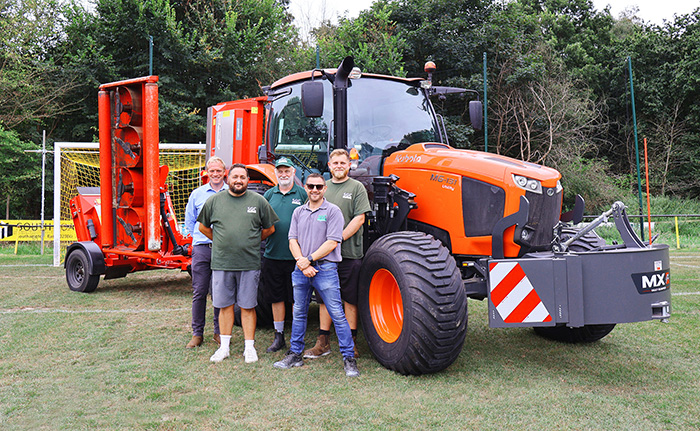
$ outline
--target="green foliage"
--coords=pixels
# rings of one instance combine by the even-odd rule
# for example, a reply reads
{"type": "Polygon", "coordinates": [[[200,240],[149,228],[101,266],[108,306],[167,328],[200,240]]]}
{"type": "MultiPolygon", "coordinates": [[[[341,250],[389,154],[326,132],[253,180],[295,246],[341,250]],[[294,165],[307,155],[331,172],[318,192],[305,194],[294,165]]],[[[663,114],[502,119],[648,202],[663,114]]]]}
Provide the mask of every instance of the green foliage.
{"type": "Polygon", "coordinates": [[[95,92],[98,84],[147,75],[149,71],[149,37],[153,37],[154,44],[153,73],[160,76],[160,117],[162,141],[187,142],[203,141],[205,131],[206,108],[222,101],[262,95],[260,86],[294,68],[296,32],[290,23],[283,4],[275,0],[244,0],[232,2],[145,0],[98,0],[94,15],[75,5],[65,10],[70,23],[66,30],[68,37],[56,54],[67,67],[74,67],[82,72],[81,81],[85,83],[74,95],[83,98],[82,116],[74,115],[66,119],[60,132],[69,135],[71,140],[91,140],[95,134],[96,114],[95,92]]]}
{"type": "Polygon", "coordinates": [[[563,174],[561,182],[564,189],[564,211],[572,209],[577,195],[581,195],[586,203],[586,214],[597,214],[607,210],[611,204],[618,200],[625,194],[625,190],[621,188],[617,180],[609,175],[605,161],[580,158],[576,158],[555,167],[563,174]]]}
{"type": "Polygon", "coordinates": [[[0,169],[0,203],[2,203],[0,213],[4,219],[6,207],[9,198],[9,219],[37,219],[41,212],[41,154],[27,152],[27,151],[40,149],[38,145],[21,140],[16,132],[7,130],[0,124],[0,169]]]}
{"type": "Polygon", "coordinates": [[[337,66],[347,56],[354,56],[356,65],[366,72],[401,76],[405,76],[402,54],[406,47],[406,42],[396,34],[396,23],[391,20],[391,8],[384,3],[376,2],[371,9],[361,12],[357,18],[341,18],[337,26],[326,23],[319,28],[315,30],[314,34],[321,54],[320,58],[321,66],[328,65],[337,66]]]}
{"type": "Polygon", "coordinates": [[[75,103],[63,100],[63,96],[76,85],[74,77],[67,71],[55,64],[48,54],[49,50],[60,42],[63,23],[57,0],[0,0],[0,124],[18,131],[23,138],[36,137],[38,128],[47,120],[62,112],[70,110],[75,103]]]}

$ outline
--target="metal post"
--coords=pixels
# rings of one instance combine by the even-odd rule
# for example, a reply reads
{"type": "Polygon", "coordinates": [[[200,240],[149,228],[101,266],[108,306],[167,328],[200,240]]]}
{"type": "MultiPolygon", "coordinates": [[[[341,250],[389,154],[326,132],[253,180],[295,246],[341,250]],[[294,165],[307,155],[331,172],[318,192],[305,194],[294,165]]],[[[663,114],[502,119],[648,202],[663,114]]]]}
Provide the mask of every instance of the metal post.
{"type": "MultiPolygon", "coordinates": [[[[42,149],[42,175],[41,208],[41,255],[45,254],[44,253],[44,246],[45,224],[44,212],[45,200],[45,177],[46,155],[46,132],[47,131],[43,130],[42,149]]],[[[53,229],[56,229],[55,225],[53,229]]]]}
{"type": "Polygon", "coordinates": [[[149,36],[149,75],[153,75],[153,36],[149,36]]]}
{"type": "Polygon", "coordinates": [[[484,143],[485,147],[484,151],[488,153],[488,119],[487,108],[488,104],[487,89],[487,54],[485,51],[483,54],[483,74],[484,96],[484,101],[483,105],[484,113],[484,143]]]}
{"type": "Polygon", "coordinates": [[[319,69],[320,69],[320,48],[318,44],[317,43],[316,50],[316,68],[319,69]]]}
{"type": "Polygon", "coordinates": [[[631,57],[628,56],[628,62],[631,96],[632,114],[633,118],[635,149],[637,173],[638,191],[638,197],[640,220],[640,224],[641,240],[644,241],[644,225],[642,196],[641,181],[640,164],[638,140],[638,135],[635,104],[633,80],[631,57]]]}

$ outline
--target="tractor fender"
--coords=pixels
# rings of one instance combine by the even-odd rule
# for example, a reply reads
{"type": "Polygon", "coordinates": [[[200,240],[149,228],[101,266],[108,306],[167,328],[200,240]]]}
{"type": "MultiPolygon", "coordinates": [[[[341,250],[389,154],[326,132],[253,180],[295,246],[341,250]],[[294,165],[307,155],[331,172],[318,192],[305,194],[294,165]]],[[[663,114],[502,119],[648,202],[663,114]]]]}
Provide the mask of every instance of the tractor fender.
{"type": "Polygon", "coordinates": [[[84,250],[89,260],[90,275],[100,275],[105,274],[106,270],[104,255],[100,247],[94,241],[82,241],[80,242],[75,242],[68,246],[64,262],[64,268],[66,267],[66,263],[71,253],[77,249],[81,249],[84,250]]]}

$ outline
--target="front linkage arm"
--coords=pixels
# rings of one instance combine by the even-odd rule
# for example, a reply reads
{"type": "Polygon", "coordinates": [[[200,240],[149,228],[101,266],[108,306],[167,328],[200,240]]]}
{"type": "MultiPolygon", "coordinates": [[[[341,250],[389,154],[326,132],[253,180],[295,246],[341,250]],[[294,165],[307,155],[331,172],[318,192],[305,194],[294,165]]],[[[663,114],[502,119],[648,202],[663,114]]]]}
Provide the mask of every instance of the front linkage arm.
{"type": "Polygon", "coordinates": [[[555,228],[555,233],[554,240],[552,244],[552,251],[556,253],[565,253],[571,244],[606,221],[612,215],[617,229],[620,234],[626,248],[644,248],[646,247],[633,230],[629,221],[624,203],[617,201],[612,205],[611,209],[602,214],[585,227],[579,231],[573,236],[562,242],[559,233],[562,224],[558,224],[555,228]]]}

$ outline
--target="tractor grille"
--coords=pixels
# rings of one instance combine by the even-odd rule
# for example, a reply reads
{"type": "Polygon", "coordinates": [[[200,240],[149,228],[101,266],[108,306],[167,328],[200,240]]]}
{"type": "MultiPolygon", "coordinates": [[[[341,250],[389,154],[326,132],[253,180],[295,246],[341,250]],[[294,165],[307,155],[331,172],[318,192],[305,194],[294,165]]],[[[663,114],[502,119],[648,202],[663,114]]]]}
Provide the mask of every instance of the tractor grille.
{"type": "Polygon", "coordinates": [[[466,177],[462,177],[462,203],[465,237],[490,236],[497,221],[503,217],[505,205],[505,192],[502,188],[480,181],[466,177]]]}
{"type": "Polygon", "coordinates": [[[530,244],[534,248],[539,248],[549,245],[553,239],[553,229],[559,220],[562,202],[562,192],[556,193],[556,189],[551,189],[543,188],[543,193],[539,194],[530,192],[526,192],[526,197],[530,204],[528,219],[528,225],[533,228],[535,232],[530,244]],[[547,194],[552,192],[552,197],[547,194]]]}

